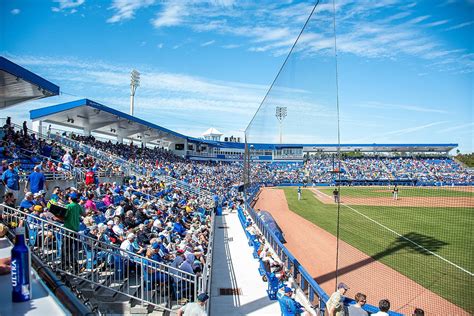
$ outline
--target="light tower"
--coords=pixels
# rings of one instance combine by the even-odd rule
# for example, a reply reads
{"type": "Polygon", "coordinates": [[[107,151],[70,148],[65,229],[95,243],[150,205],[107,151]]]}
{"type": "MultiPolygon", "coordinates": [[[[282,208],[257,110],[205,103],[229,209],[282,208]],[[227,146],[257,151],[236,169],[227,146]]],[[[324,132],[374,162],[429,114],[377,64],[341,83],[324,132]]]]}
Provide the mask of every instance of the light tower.
{"type": "Polygon", "coordinates": [[[287,115],[287,107],[283,107],[277,106],[276,109],[275,115],[279,122],[279,124],[280,130],[279,128],[280,134],[280,144],[282,144],[282,124],[287,115]]]}
{"type": "Polygon", "coordinates": [[[134,100],[135,92],[137,88],[140,84],[140,74],[137,70],[133,69],[131,72],[131,81],[130,86],[131,90],[130,99],[130,115],[132,115],[133,117],[134,111],[134,100]]]}

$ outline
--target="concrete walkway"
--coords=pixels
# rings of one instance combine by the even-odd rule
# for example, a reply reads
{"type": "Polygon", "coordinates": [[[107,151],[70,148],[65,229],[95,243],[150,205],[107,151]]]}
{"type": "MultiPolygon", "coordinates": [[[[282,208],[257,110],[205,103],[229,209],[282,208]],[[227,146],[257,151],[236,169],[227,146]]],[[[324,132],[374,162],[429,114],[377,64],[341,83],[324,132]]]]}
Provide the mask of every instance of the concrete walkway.
{"type": "Polygon", "coordinates": [[[267,283],[263,282],[258,270],[258,261],[252,257],[252,249],[248,244],[246,236],[238,218],[237,212],[230,213],[224,212],[223,216],[217,216],[216,220],[213,259],[213,266],[211,283],[210,316],[225,315],[280,315],[280,309],[277,301],[271,301],[268,297],[266,291],[267,287],[267,283]],[[220,295],[220,288],[240,288],[242,295],[220,295]]]}

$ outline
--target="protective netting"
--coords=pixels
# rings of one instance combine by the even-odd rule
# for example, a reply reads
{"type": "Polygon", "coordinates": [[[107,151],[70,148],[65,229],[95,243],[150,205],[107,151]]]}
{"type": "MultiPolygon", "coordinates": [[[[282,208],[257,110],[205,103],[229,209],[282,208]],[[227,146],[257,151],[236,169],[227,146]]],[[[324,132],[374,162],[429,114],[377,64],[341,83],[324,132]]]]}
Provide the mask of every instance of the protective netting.
{"type": "Polygon", "coordinates": [[[247,142],[252,143],[280,143],[280,126],[282,143],[306,143],[337,142],[337,126],[334,45],[317,47],[317,38],[333,34],[333,21],[327,11],[320,11],[320,5],[318,5],[288,57],[258,110],[246,130],[247,142]]]}
{"type": "MultiPolygon", "coordinates": [[[[377,307],[381,299],[389,299],[392,311],[409,315],[418,307],[430,314],[449,315],[468,315],[474,313],[474,246],[474,186],[474,172],[443,154],[412,152],[401,153],[399,149],[365,153],[340,147],[339,138],[342,143],[352,143],[358,127],[364,125],[366,143],[383,142],[385,138],[413,144],[413,139],[400,137],[406,132],[393,133],[383,129],[396,123],[393,116],[376,116],[372,130],[358,108],[341,102],[340,117],[338,113],[333,20],[332,1],[321,1],[317,6],[246,131],[247,148],[244,169],[244,180],[248,185],[285,186],[284,191],[289,210],[306,219],[323,231],[315,231],[304,240],[286,239],[289,251],[312,254],[296,257],[328,294],[334,292],[339,281],[345,283],[351,288],[345,295],[353,299],[357,292],[367,295],[367,303],[377,307]],[[328,145],[322,150],[301,144],[334,145],[330,150],[328,145]],[[298,186],[301,186],[302,196],[298,197],[298,186]],[[276,144],[272,148],[263,143],[276,144]]],[[[275,217],[287,237],[303,227],[291,227],[269,203],[267,208],[275,217]]],[[[412,109],[398,108],[397,118],[409,117],[412,109]]],[[[381,82],[390,78],[378,78],[381,82]]]]}

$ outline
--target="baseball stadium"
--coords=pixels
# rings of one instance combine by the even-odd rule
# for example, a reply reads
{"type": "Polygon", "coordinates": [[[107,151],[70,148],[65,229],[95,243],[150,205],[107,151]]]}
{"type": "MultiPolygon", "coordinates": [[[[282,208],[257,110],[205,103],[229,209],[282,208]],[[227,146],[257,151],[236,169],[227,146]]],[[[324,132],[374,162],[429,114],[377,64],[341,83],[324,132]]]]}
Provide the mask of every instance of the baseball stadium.
{"type": "Polygon", "coordinates": [[[474,315],[474,183],[472,77],[472,45],[468,45],[474,7],[470,1],[438,3],[393,1],[273,1],[262,3],[231,1],[112,1],[58,0],[1,4],[2,31],[0,65],[0,156],[1,164],[0,203],[0,315],[301,315],[328,316],[474,315]],[[39,35],[46,30],[51,39],[39,35]]]}

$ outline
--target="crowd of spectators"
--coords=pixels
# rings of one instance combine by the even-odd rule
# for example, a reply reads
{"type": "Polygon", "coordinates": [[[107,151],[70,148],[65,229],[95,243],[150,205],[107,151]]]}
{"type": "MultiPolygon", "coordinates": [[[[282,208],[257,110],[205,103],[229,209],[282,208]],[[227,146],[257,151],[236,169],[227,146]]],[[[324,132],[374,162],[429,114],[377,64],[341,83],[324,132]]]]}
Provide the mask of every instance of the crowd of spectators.
{"type": "MultiPolygon", "coordinates": [[[[114,245],[125,251],[121,254],[126,257],[131,253],[139,254],[157,262],[162,262],[192,274],[198,274],[202,272],[209,243],[210,227],[210,212],[213,206],[212,199],[194,195],[150,178],[130,179],[126,185],[114,183],[103,183],[77,188],[71,187],[63,189],[57,187],[53,188],[50,200],[45,200],[45,190],[34,194],[28,191],[19,205],[19,209],[36,217],[58,224],[64,224],[64,227],[109,245],[114,245]],[[64,206],[67,210],[63,218],[53,214],[50,210],[52,205],[64,206]]],[[[63,264],[71,265],[79,271],[86,268],[79,265],[79,261],[71,260],[63,264]]],[[[77,249],[64,249],[70,254],[62,258],[73,258],[77,256],[77,249]]]]}
{"type": "Polygon", "coordinates": [[[35,133],[29,133],[28,130],[17,130],[7,119],[7,123],[3,127],[3,132],[2,145],[0,148],[0,155],[3,159],[1,172],[6,169],[6,165],[10,162],[14,163],[16,171],[21,175],[28,175],[35,167],[39,167],[40,171],[48,176],[48,178],[66,178],[58,176],[74,177],[75,171],[82,172],[83,176],[89,169],[96,173],[109,174],[123,174],[120,164],[110,160],[100,160],[88,154],[72,149],[67,149],[59,143],[53,140],[38,139],[35,133]]]}
{"type": "Polygon", "coordinates": [[[348,181],[387,181],[391,182],[402,181],[408,181],[413,184],[421,184],[426,185],[441,184],[445,185],[468,184],[474,182],[474,171],[464,168],[454,160],[446,157],[440,158],[391,157],[344,158],[340,160],[324,157],[311,157],[305,164],[306,173],[310,175],[310,182],[317,183],[329,183],[333,182],[337,179],[348,181]]]}

